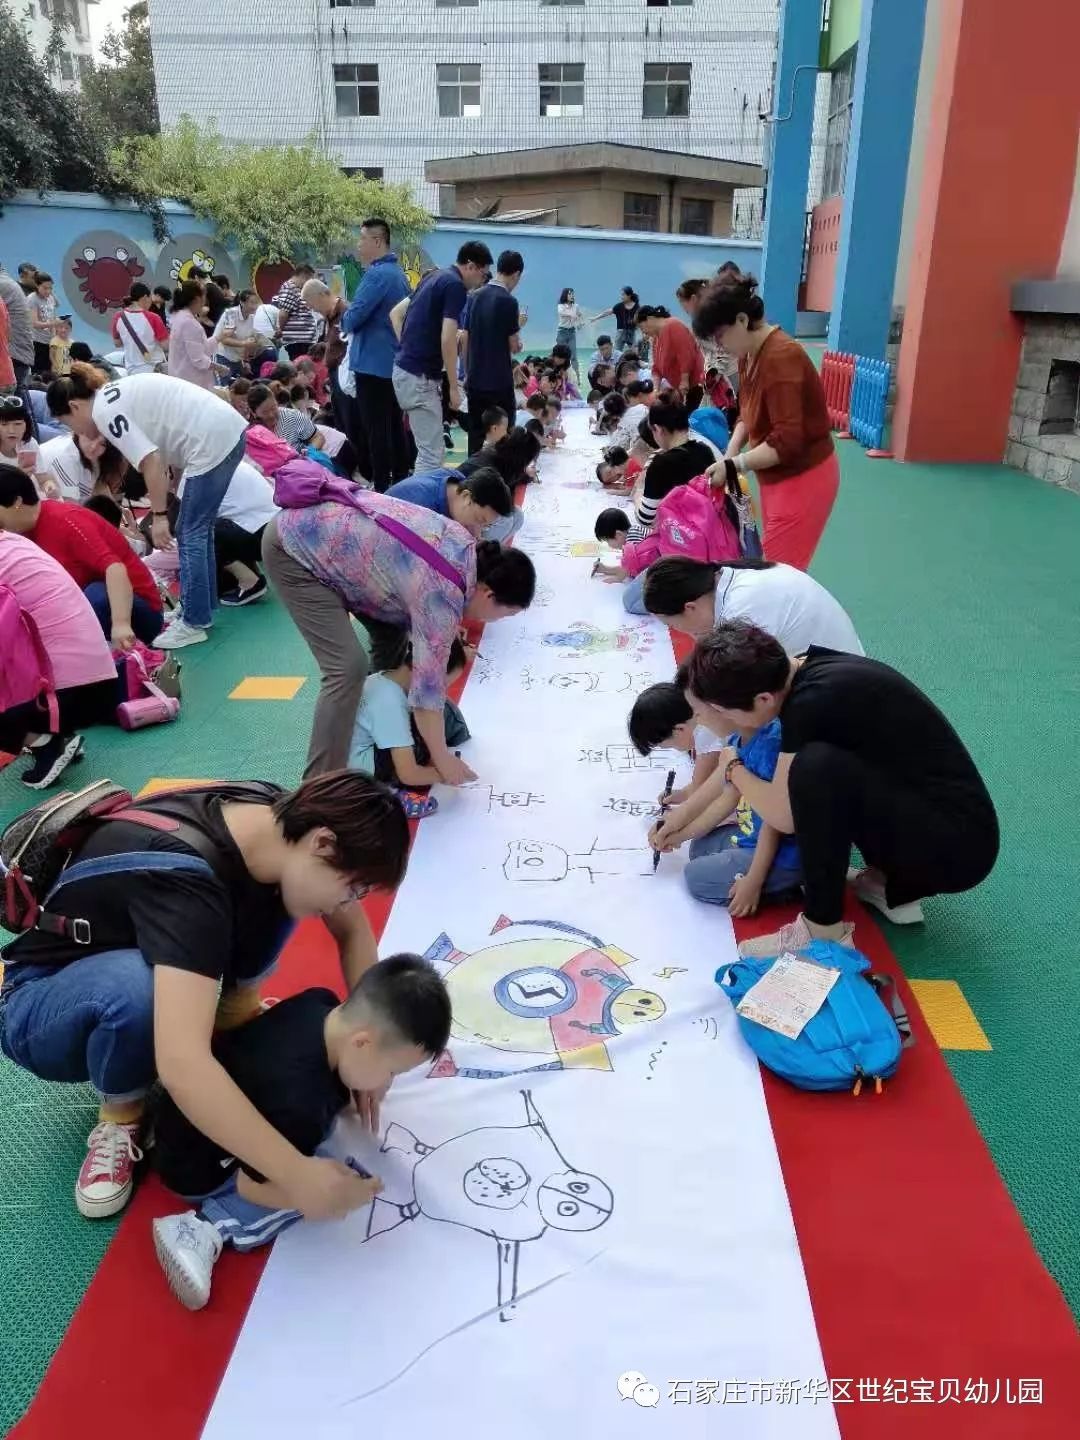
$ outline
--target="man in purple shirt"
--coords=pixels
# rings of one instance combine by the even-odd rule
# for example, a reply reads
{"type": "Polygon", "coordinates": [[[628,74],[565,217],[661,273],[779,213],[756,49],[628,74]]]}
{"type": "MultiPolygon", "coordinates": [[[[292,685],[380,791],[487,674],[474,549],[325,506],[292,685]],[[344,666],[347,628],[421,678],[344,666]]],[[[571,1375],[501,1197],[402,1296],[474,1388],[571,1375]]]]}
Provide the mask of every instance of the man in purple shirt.
{"type": "Polygon", "coordinates": [[[468,293],[485,283],[493,259],[487,245],[473,240],[460,247],[455,265],[428,273],[410,298],[400,302],[391,313],[391,321],[400,324],[400,343],[393,369],[393,386],[399,404],[408,417],[417,448],[416,473],[426,473],[440,468],[445,455],[441,381],[444,370],[449,380],[451,411],[461,410],[461,401],[457,374],[459,325],[468,293]]]}

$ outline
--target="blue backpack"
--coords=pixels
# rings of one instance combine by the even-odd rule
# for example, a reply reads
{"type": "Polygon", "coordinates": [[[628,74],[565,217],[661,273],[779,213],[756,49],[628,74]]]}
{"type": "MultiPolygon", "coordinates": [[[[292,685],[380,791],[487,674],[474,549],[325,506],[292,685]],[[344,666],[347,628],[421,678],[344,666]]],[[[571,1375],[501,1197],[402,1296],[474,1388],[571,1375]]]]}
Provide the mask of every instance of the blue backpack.
{"type": "MultiPolygon", "coordinates": [[[[827,1091],[851,1090],[858,1095],[864,1082],[873,1082],[879,1094],[883,1081],[895,1074],[902,1050],[912,1043],[910,1025],[890,976],[869,975],[869,961],[859,953],[831,942],[816,941],[798,953],[800,957],[841,971],[822,1007],[795,1040],[767,1028],[750,1019],[737,1015],[742,1035],[764,1066],[801,1089],[827,1091]],[[884,1004],[879,991],[891,991],[891,1009],[884,1004]]],[[[779,957],[741,961],[716,971],[716,980],[736,1008],[749,989],[769,971],[779,957]]]]}

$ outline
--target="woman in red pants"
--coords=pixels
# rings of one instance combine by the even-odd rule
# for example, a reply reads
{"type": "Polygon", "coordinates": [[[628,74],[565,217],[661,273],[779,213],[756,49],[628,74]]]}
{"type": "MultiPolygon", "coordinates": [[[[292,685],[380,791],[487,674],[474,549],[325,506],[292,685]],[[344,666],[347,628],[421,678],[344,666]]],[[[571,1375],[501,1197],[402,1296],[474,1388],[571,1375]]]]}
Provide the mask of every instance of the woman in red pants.
{"type": "Polygon", "coordinates": [[[739,470],[755,471],[759,480],[766,558],[807,570],[833,507],[839,484],[839,473],[821,379],[802,346],[778,327],[768,324],[755,277],[741,274],[723,274],[704,293],[693,323],[699,338],[712,341],[738,360],[740,416],[726,453],[739,470]]]}

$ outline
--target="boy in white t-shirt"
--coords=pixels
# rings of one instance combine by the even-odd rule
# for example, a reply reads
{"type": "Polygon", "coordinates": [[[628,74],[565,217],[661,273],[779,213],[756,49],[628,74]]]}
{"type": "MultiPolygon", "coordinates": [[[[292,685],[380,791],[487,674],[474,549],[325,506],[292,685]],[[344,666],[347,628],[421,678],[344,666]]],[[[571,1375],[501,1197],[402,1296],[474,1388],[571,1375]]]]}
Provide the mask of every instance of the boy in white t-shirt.
{"type": "MultiPolygon", "coordinates": [[[[396,786],[410,818],[423,818],[437,810],[437,803],[427,792],[440,778],[438,771],[428,763],[429,758],[412,721],[408,700],[412,677],[412,652],[409,644],[399,664],[368,676],[355,722],[348,766],[396,786]]],[[[469,658],[461,639],[454,639],[446,666],[449,685],[461,675],[469,658]]],[[[459,744],[470,737],[459,712],[447,703],[447,744],[459,744]]]]}

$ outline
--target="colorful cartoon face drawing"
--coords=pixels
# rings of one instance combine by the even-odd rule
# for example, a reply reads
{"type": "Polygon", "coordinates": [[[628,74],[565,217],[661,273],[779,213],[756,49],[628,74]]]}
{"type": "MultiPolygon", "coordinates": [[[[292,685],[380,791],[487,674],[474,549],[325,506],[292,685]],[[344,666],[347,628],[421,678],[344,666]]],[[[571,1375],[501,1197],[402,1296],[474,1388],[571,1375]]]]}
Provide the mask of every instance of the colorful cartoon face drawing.
{"type": "Polygon", "coordinates": [[[120,309],[130,290],[133,282],[145,273],[145,267],[124,248],[117,245],[114,255],[98,255],[93,247],[88,246],[83,248],[82,255],[70,265],[72,273],[79,281],[78,289],[88,305],[99,314],[105,315],[110,309],[120,309]]]}
{"type": "MultiPolygon", "coordinates": [[[[455,1075],[471,1078],[490,1078],[531,1070],[574,1068],[611,1069],[611,1061],[604,1041],[627,1027],[661,1018],[667,1008],[659,994],[634,986],[625,971],[635,960],[624,952],[561,922],[522,921],[519,928],[534,932],[529,938],[512,938],[470,955],[458,951],[445,933],[437,939],[424,956],[444,975],[453,1006],[452,1037],[522,1057],[520,1063],[494,1062],[490,1069],[459,1066],[450,1051],[444,1054],[429,1073],[434,1078],[455,1075]]],[[[501,916],[492,934],[515,928],[515,923],[501,916]]]]}
{"type": "Polygon", "coordinates": [[[186,257],[177,256],[173,260],[170,270],[172,280],[177,284],[192,278],[195,270],[204,271],[212,274],[216,268],[216,262],[215,257],[199,249],[194,249],[190,255],[186,257]]]}
{"type": "Polygon", "coordinates": [[[584,1233],[604,1225],[613,1212],[614,1198],[610,1187],[595,1175],[569,1168],[527,1091],[521,1091],[526,1120],[521,1125],[477,1128],[433,1146],[420,1141],[410,1130],[393,1122],[386,1130],[379,1153],[396,1157],[383,1189],[371,1205],[365,1237],[368,1241],[422,1217],[474,1231],[495,1240],[498,1248],[498,1310],[501,1321],[511,1320],[519,1292],[520,1246],[542,1238],[548,1229],[584,1233]]]}
{"type": "Polygon", "coordinates": [[[423,274],[424,260],[421,251],[404,251],[400,258],[400,262],[411,289],[415,290],[423,274]]]}
{"type": "Polygon", "coordinates": [[[579,655],[590,655],[612,651],[621,652],[647,650],[653,644],[650,631],[623,626],[613,631],[605,631],[587,622],[575,622],[565,631],[550,632],[543,635],[542,644],[579,655]]]}

